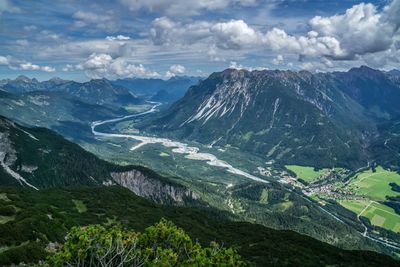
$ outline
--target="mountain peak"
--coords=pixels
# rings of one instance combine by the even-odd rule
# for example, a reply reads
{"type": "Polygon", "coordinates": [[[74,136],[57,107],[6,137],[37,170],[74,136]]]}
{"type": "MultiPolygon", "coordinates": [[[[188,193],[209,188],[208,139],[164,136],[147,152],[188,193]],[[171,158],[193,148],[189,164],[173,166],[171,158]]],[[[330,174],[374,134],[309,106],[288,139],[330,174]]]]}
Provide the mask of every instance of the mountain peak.
{"type": "Polygon", "coordinates": [[[38,82],[35,78],[31,79],[28,77],[24,75],[20,75],[14,80],[18,81],[27,82],[38,82]]]}
{"type": "Polygon", "coordinates": [[[355,67],[350,69],[349,72],[350,73],[376,73],[380,72],[379,70],[375,69],[372,68],[365,65],[361,65],[360,67],[355,67]]]}
{"type": "Polygon", "coordinates": [[[52,78],[48,81],[58,82],[65,81],[59,77],[56,76],[52,78]]]}

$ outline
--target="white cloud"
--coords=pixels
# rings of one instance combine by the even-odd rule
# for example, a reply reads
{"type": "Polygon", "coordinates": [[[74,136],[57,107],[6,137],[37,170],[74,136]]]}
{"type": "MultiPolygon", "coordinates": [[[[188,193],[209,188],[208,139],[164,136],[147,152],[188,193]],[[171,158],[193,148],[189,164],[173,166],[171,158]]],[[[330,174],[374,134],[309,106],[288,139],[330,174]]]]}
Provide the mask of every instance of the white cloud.
{"type": "Polygon", "coordinates": [[[135,11],[146,10],[151,12],[155,12],[160,14],[164,14],[170,16],[191,16],[200,14],[201,11],[223,9],[233,5],[242,6],[249,6],[257,4],[257,0],[205,0],[199,1],[177,0],[171,0],[167,1],[163,0],[120,0],[124,5],[128,6],[130,10],[135,11]]]}
{"type": "Polygon", "coordinates": [[[117,27],[113,17],[113,12],[111,11],[105,14],[98,14],[91,12],[78,11],[74,13],[72,17],[76,20],[74,24],[77,27],[85,27],[92,26],[96,28],[111,31],[115,30],[116,28],[117,27]]]}
{"type": "Polygon", "coordinates": [[[14,13],[20,12],[20,9],[14,5],[13,5],[11,1],[7,0],[0,0],[0,15],[5,12],[14,13]]]}
{"type": "Polygon", "coordinates": [[[23,29],[26,31],[33,31],[37,29],[37,26],[33,25],[26,25],[28,26],[24,26],[23,29]]]}
{"type": "MultiPolygon", "coordinates": [[[[323,38],[333,38],[338,41],[343,52],[343,54],[334,53],[329,55],[335,58],[345,57],[351,59],[358,55],[362,55],[368,53],[373,53],[386,50],[393,44],[394,25],[388,21],[388,15],[386,11],[379,13],[374,5],[361,3],[347,10],[345,14],[326,17],[317,16],[310,20],[310,27],[323,38]]],[[[399,2],[400,1],[396,1],[392,3],[399,2]]]]}
{"type": "Polygon", "coordinates": [[[41,70],[47,72],[54,72],[57,70],[53,67],[48,66],[45,66],[41,67],[41,70]]]}
{"type": "Polygon", "coordinates": [[[269,69],[265,67],[247,67],[234,61],[231,61],[229,67],[231,69],[239,69],[237,70],[244,69],[250,71],[256,70],[260,71],[269,69]]]}
{"type": "Polygon", "coordinates": [[[20,60],[10,56],[0,56],[0,65],[5,65],[9,68],[15,70],[31,70],[36,71],[53,72],[57,70],[53,67],[47,66],[40,66],[24,60],[20,60]]]}
{"type": "Polygon", "coordinates": [[[66,64],[62,69],[62,71],[66,72],[75,70],[75,67],[74,66],[70,64],[66,64]]]}
{"type": "Polygon", "coordinates": [[[243,20],[232,20],[227,22],[217,23],[210,27],[210,34],[214,36],[217,46],[223,49],[239,49],[246,46],[255,44],[260,41],[260,33],[256,31],[252,28],[247,25],[243,20]]]}
{"type": "Polygon", "coordinates": [[[277,65],[282,65],[284,62],[284,57],[281,55],[277,55],[277,57],[272,60],[272,64],[277,65]]]}
{"type": "Polygon", "coordinates": [[[107,35],[106,40],[113,41],[115,40],[120,41],[124,41],[132,39],[128,36],[120,35],[116,36],[108,36],[107,35]]]}
{"type": "Polygon", "coordinates": [[[9,59],[7,57],[1,56],[0,57],[0,65],[8,65],[9,63],[9,59]]]}
{"type": "Polygon", "coordinates": [[[26,63],[21,63],[19,64],[19,68],[22,70],[30,70],[37,71],[52,72],[56,71],[56,69],[52,67],[48,66],[41,66],[34,64],[30,62],[24,62],[26,63]]]}
{"type": "Polygon", "coordinates": [[[37,35],[37,39],[40,40],[57,41],[59,41],[62,37],[62,35],[58,33],[53,32],[48,30],[44,30],[40,32],[40,35],[37,35]]]}
{"type": "MultiPolygon", "coordinates": [[[[316,16],[309,21],[310,30],[306,34],[300,35],[292,35],[281,29],[275,27],[267,31],[261,31],[242,20],[232,20],[224,22],[200,21],[194,21],[185,23],[177,22],[165,17],[155,19],[150,30],[150,35],[154,44],[166,46],[185,47],[201,44],[209,48],[207,54],[211,60],[218,61],[225,60],[221,55],[224,50],[232,50],[250,52],[254,50],[261,51],[271,50],[280,53],[296,55],[301,59],[305,57],[314,58],[324,58],[332,60],[356,60],[357,58],[384,51],[396,51],[400,49],[400,38],[398,34],[400,25],[400,0],[395,0],[379,12],[374,5],[361,3],[350,8],[344,13],[328,17],[316,16]]],[[[277,58],[272,64],[276,64],[281,61],[277,58]]]]}
{"type": "Polygon", "coordinates": [[[142,64],[135,65],[130,63],[125,59],[121,57],[113,59],[109,54],[100,54],[92,53],[87,60],[77,65],[76,69],[80,70],[84,70],[86,75],[91,78],[103,78],[103,77],[111,79],[130,77],[158,77],[160,76],[157,72],[146,69],[142,64]]]}
{"type": "Polygon", "coordinates": [[[35,64],[33,64],[30,62],[25,62],[27,63],[22,63],[19,65],[22,70],[40,70],[40,66],[35,64]]]}
{"type": "Polygon", "coordinates": [[[21,46],[28,46],[29,44],[28,40],[24,39],[18,39],[20,40],[16,40],[16,44],[20,45],[21,46]]]}
{"type": "Polygon", "coordinates": [[[177,64],[173,64],[175,65],[170,66],[169,70],[166,72],[165,76],[166,78],[170,78],[176,76],[176,75],[180,75],[184,74],[186,70],[184,66],[177,64]]]}

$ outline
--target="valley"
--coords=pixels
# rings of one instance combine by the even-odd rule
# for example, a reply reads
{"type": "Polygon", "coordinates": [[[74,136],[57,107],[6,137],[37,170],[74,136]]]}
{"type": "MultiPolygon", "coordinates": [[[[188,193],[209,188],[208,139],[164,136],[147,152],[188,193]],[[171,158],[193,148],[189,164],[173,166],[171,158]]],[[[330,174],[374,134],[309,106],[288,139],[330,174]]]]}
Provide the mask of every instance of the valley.
{"type": "Polygon", "coordinates": [[[189,267],[295,267],[400,267],[400,0],[312,0],[188,0],[47,1],[0,0],[0,267],[28,266],[43,267],[189,267]]]}
{"type": "MultiPolygon", "coordinates": [[[[289,185],[288,192],[293,188],[300,188],[304,198],[309,197],[318,201],[321,209],[333,218],[341,223],[346,224],[347,223],[340,219],[341,215],[325,209],[326,200],[336,201],[345,208],[357,213],[358,219],[369,206],[364,209],[362,213],[358,213],[353,209],[349,208],[349,204],[343,204],[360,198],[350,190],[351,186],[348,182],[342,183],[345,177],[349,175],[349,171],[341,168],[331,169],[323,169],[316,172],[313,167],[306,167],[294,165],[289,166],[285,166],[287,170],[294,172],[298,178],[293,177],[284,171],[279,171],[272,166],[265,168],[258,166],[252,168],[254,173],[258,170],[260,176],[266,179],[261,179],[255,176],[237,169],[228,164],[224,161],[218,160],[212,153],[200,153],[198,147],[193,147],[181,142],[177,142],[166,138],[161,138],[137,135],[117,133],[109,133],[99,132],[95,130],[96,127],[111,123],[117,123],[135,117],[135,118],[156,112],[160,103],[154,103],[153,107],[146,111],[125,117],[96,122],[92,123],[92,131],[94,135],[109,138],[131,138],[141,143],[133,145],[130,149],[133,153],[139,148],[142,152],[147,150],[144,145],[160,143],[164,147],[172,150],[163,150],[158,154],[162,158],[168,157],[172,154],[186,154],[185,158],[191,160],[206,160],[208,165],[213,166],[227,168],[228,172],[245,177],[257,182],[269,183],[267,180],[277,181],[285,186],[289,185]],[[347,188],[342,187],[338,188],[340,184],[349,185],[347,188]],[[342,198],[347,199],[342,202],[342,198]]],[[[370,216],[366,217],[371,220],[372,224],[394,232],[399,232],[397,223],[400,218],[400,216],[392,212],[387,211],[388,208],[374,201],[374,205],[379,205],[384,207],[386,211],[386,216],[382,217],[383,221],[388,220],[385,226],[389,225],[389,228],[385,227],[383,223],[376,225],[374,219],[370,216]]],[[[396,250],[400,250],[400,244],[394,241],[397,237],[389,237],[382,238],[377,230],[374,235],[367,235],[368,228],[360,221],[365,230],[359,233],[368,238],[396,250]]],[[[229,211],[233,213],[244,213],[245,209],[236,201],[232,197],[225,201],[229,211]]],[[[383,185],[387,183],[399,181],[400,179],[388,179],[391,181],[382,180],[378,181],[383,185]]],[[[134,124],[128,122],[128,129],[134,128],[134,124]]],[[[227,189],[234,186],[234,182],[226,185],[227,189]]],[[[287,209],[287,205],[283,203],[283,209],[287,209]]],[[[213,150],[212,146],[208,146],[208,150],[213,150]]],[[[376,206],[377,211],[383,211],[376,206]]],[[[386,194],[382,194],[382,201],[386,194]]],[[[218,149],[219,152],[224,151],[223,149],[218,149]]],[[[380,166],[379,170],[384,171],[380,166]]],[[[194,166],[190,162],[189,166],[194,166]]],[[[373,211],[368,213],[373,215],[373,211]]]]}
{"type": "MultiPolygon", "coordinates": [[[[79,184],[108,186],[116,183],[146,198],[161,204],[190,207],[206,207],[218,212],[227,212],[233,221],[245,221],[280,230],[292,230],[345,249],[358,249],[378,251],[396,257],[399,250],[398,209],[398,198],[394,188],[399,182],[395,171],[390,171],[389,166],[396,168],[393,163],[373,161],[373,155],[358,149],[356,143],[361,141],[346,139],[356,137],[359,132],[350,137],[345,125],[342,130],[330,128],[338,124],[324,111],[316,111],[312,107],[304,114],[306,119],[280,117],[292,109],[281,110],[284,106],[280,99],[272,103],[273,124],[267,123],[268,128],[259,130],[248,130],[244,127],[229,140],[220,138],[220,134],[231,135],[231,130],[222,129],[228,125],[219,126],[211,112],[197,131],[189,125],[197,120],[175,126],[178,131],[184,131],[187,126],[199,139],[158,129],[169,127],[161,118],[170,116],[187,96],[174,104],[154,102],[150,99],[138,99],[136,103],[120,102],[116,105],[86,102],[87,95],[77,96],[67,92],[52,92],[41,90],[18,93],[1,92],[0,102],[5,104],[0,113],[25,125],[43,126],[54,130],[106,162],[110,162],[122,167],[104,167],[90,175],[85,174],[88,179],[79,181],[79,184]],[[350,165],[337,162],[328,165],[318,159],[318,155],[333,157],[338,152],[331,141],[335,139],[338,145],[343,138],[347,140],[342,156],[353,159],[350,165]],[[318,134],[324,131],[337,131],[337,136],[314,135],[309,141],[308,129],[318,134]],[[274,145],[262,147],[258,145],[268,141],[267,136],[272,138],[274,145]],[[318,128],[331,123],[328,128],[315,129],[311,121],[316,119],[318,128]],[[101,172],[116,169],[117,173],[111,171],[104,177],[99,176],[101,172]],[[381,176],[376,180],[371,167],[381,176]],[[246,142],[257,147],[242,147],[246,142]],[[296,129],[289,129],[295,125],[292,120],[299,123],[296,129]],[[369,194],[368,185],[377,195],[369,194]],[[313,164],[307,164],[309,159],[317,159],[313,164]],[[138,166],[147,168],[144,173],[138,166]],[[375,164],[367,167],[367,161],[375,164]],[[201,138],[208,134],[206,141],[201,138]],[[63,108],[57,109],[59,103],[63,108]]],[[[23,173],[23,177],[28,177],[28,181],[39,188],[53,186],[50,176],[38,184],[34,182],[36,176],[23,173]]],[[[113,82],[93,81],[99,87],[94,91],[101,96],[101,90],[109,90],[113,82]]],[[[235,103],[231,115],[222,112],[222,117],[239,115],[238,125],[252,104],[244,108],[243,113],[236,114],[235,103]]],[[[395,140],[397,128],[385,126],[386,139],[395,140]]],[[[87,205],[75,198],[74,206],[83,213],[87,205]]],[[[73,184],[73,180],[64,180],[68,176],[57,178],[53,184],[73,184]]],[[[375,151],[381,148],[379,138],[373,142],[375,151]]],[[[364,119],[362,113],[352,120],[364,119]]],[[[187,95],[191,94],[197,88],[192,86],[187,95]]],[[[278,97],[294,97],[288,88],[287,96],[278,97]]],[[[40,135],[33,133],[40,140],[44,139],[40,135]]],[[[27,133],[32,134],[32,130],[24,129],[27,133]]],[[[388,140],[384,145],[393,146],[388,140]]],[[[243,74],[227,73],[234,76],[243,74]]],[[[73,178],[79,175],[72,172],[73,178]]],[[[357,123],[364,128],[363,122],[357,123]]],[[[207,80],[200,83],[211,83],[207,80]]]]}

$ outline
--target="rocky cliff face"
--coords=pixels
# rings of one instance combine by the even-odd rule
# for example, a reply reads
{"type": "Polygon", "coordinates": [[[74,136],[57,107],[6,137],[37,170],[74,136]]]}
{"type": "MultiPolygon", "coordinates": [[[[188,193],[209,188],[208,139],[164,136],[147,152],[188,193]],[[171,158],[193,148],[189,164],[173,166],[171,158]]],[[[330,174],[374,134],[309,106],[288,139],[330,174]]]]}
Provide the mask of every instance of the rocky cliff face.
{"type": "Polygon", "coordinates": [[[363,152],[363,132],[373,132],[373,125],[365,114],[362,106],[349,96],[336,88],[336,77],[332,74],[313,74],[308,72],[276,71],[252,71],[228,69],[222,72],[212,74],[209,78],[190,88],[187,94],[157,118],[140,126],[141,130],[152,132],[175,139],[186,139],[217,146],[230,145],[284,164],[294,164],[330,167],[339,166],[355,168],[366,164],[366,156],[363,152]]]}
{"type": "Polygon", "coordinates": [[[156,202],[162,204],[183,204],[194,201],[199,200],[199,195],[192,191],[182,186],[162,181],[158,179],[152,178],[144,174],[138,170],[132,170],[124,172],[116,172],[110,173],[116,183],[122,186],[127,188],[133,192],[138,195],[156,202]]]}

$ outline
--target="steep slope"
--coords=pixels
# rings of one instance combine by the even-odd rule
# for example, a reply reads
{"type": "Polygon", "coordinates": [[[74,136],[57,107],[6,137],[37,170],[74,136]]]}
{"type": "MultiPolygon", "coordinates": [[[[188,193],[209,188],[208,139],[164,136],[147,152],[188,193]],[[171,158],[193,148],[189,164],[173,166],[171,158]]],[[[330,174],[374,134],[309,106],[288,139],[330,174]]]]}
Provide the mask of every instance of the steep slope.
{"type": "Polygon", "coordinates": [[[361,68],[355,68],[343,73],[333,73],[338,88],[364,107],[368,112],[379,118],[390,119],[400,115],[400,79],[395,74],[396,72],[387,73],[364,66],[359,67],[361,68]]]}
{"type": "Polygon", "coordinates": [[[140,231],[163,218],[171,220],[186,231],[193,238],[204,244],[215,241],[237,248],[239,253],[254,266],[395,266],[399,263],[389,257],[372,252],[342,250],[306,236],[289,231],[280,231],[249,223],[228,221],[226,215],[222,213],[210,213],[205,210],[160,206],[136,196],[127,190],[118,186],[111,187],[83,188],[71,188],[49,189],[38,191],[23,189],[1,187],[0,214],[4,215],[8,210],[7,216],[11,219],[7,222],[0,224],[0,265],[17,264],[23,260],[27,263],[37,262],[46,256],[45,248],[50,249],[63,241],[66,231],[73,226],[77,225],[98,224],[108,225],[117,223],[129,229],[140,231]]]}
{"type": "Polygon", "coordinates": [[[66,140],[61,136],[45,128],[28,128],[20,126],[7,119],[0,117],[0,185],[17,185],[36,189],[65,186],[97,186],[119,184],[142,196],[159,203],[170,204],[181,204],[198,200],[196,193],[184,187],[170,181],[146,168],[130,166],[121,167],[99,159],[79,146],[66,140]]]}
{"type": "Polygon", "coordinates": [[[157,132],[171,137],[195,140],[206,144],[223,146],[230,145],[285,163],[293,163],[317,166],[344,166],[352,168],[363,165],[367,160],[363,150],[362,140],[366,131],[373,131],[374,127],[369,118],[365,116],[363,107],[351,98],[336,88],[335,76],[330,74],[314,75],[308,72],[274,71],[250,71],[229,69],[222,72],[213,74],[207,79],[192,87],[182,100],[173,105],[167,112],[156,119],[142,125],[142,129],[151,132],[157,132]]]}

